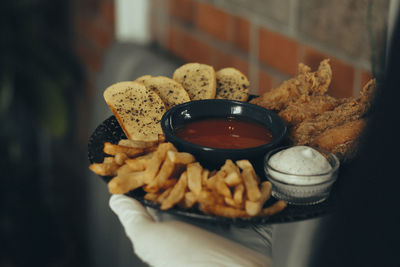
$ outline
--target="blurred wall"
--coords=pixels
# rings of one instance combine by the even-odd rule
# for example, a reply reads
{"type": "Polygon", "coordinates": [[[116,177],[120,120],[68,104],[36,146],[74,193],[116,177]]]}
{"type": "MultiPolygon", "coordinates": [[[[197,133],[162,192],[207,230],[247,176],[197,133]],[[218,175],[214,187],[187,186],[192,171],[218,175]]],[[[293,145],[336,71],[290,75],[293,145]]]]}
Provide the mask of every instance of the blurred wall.
{"type": "Polygon", "coordinates": [[[252,86],[253,93],[258,94],[278,85],[282,81],[296,74],[298,62],[302,62],[315,69],[322,58],[330,58],[333,71],[333,78],[329,93],[338,97],[357,95],[362,85],[370,78],[377,55],[385,39],[389,1],[340,0],[336,1],[318,0],[301,1],[297,0],[222,0],[218,1],[206,0],[170,0],[167,5],[163,0],[152,0],[152,29],[155,40],[169,51],[188,61],[197,61],[213,65],[217,69],[228,66],[236,67],[249,76],[252,86]]]}
{"type": "MultiPolygon", "coordinates": [[[[137,9],[132,9],[132,22],[136,12],[149,9],[150,37],[142,33],[142,39],[150,40],[186,62],[196,61],[212,65],[217,69],[228,66],[236,67],[248,76],[252,85],[252,93],[259,94],[276,86],[283,81],[296,74],[298,63],[302,62],[315,69],[323,58],[330,58],[333,71],[333,78],[329,93],[337,97],[346,97],[358,94],[362,86],[370,77],[379,75],[379,56],[386,37],[389,4],[389,0],[374,1],[370,0],[340,0],[336,1],[318,0],[301,1],[297,0],[221,0],[217,1],[207,0],[150,0],[137,2],[137,9]]],[[[113,0],[93,0],[79,1],[75,0],[75,22],[77,34],[76,44],[80,57],[84,60],[88,75],[88,89],[93,92],[93,80],[101,68],[104,55],[116,36],[116,10],[118,6],[113,0]]],[[[134,4],[129,4],[124,4],[128,8],[134,4]]],[[[127,1],[117,1],[121,4],[127,1]]]]}
{"type": "MultiPolygon", "coordinates": [[[[95,84],[101,70],[104,64],[104,59],[112,44],[115,40],[115,5],[114,0],[87,0],[83,1],[77,0],[73,0],[72,24],[75,30],[74,39],[75,49],[82,63],[85,76],[85,87],[89,96],[89,101],[98,93],[95,84]]],[[[82,99],[82,101],[77,108],[78,108],[81,115],[79,122],[83,140],[87,141],[88,123],[90,115],[90,102],[88,103],[86,99],[82,99]]]]}

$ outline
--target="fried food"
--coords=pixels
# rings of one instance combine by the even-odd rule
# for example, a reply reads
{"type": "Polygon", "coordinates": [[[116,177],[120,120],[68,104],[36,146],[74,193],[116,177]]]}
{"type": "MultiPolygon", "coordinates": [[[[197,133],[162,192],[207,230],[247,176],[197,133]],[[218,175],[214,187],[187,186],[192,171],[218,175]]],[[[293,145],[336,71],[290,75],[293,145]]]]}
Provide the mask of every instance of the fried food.
{"type": "Polygon", "coordinates": [[[262,208],[265,203],[269,198],[271,195],[272,188],[272,184],[268,181],[264,181],[266,182],[261,183],[261,188],[260,193],[261,191],[261,196],[259,200],[258,201],[254,201],[248,200],[245,202],[245,209],[248,214],[252,216],[259,214],[262,208]]]}
{"type": "Polygon", "coordinates": [[[133,158],[129,158],[125,160],[125,163],[134,171],[141,171],[145,170],[147,165],[154,153],[155,152],[152,152],[147,154],[133,158]]]}
{"type": "Polygon", "coordinates": [[[104,145],[103,152],[109,155],[114,155],[114,156],[118,153],[123,153],[131,157],[139,155],[144,154],[146,150],[144,148],[132,147],[124,146],[120,145],[116,145],[109,142],[105,142],[104,145]]]}
{"type": "Polygon", "coordinates": [[[155,146],[160,141],[145,141],[135,140],[125,139],[121,139],[118,143],[119,146],[129,147],[136,148],[146,148],[155,146]]]}
{"type": "Polygon", "coordinates": [[[287,203],[283,200],[279,200],[270,206],[263,209],[260,213],[261,216],[270,216],[274,214],[278,213],[284,209],[287,205],[287,203]]]}
{"type": "Polygon", "coordinates": [[[171,150],[167,152],[167,156],[169,157],[172,162],[182,164],[188,164],[194,162],[195,160],[194,156],[189,153],[184,152],[180,152],[172,151],[171,150]]]}
{"type": "Polygon", "coordinates": [[[194,193],[190,191],[191,192],[186,192],[184,196],[183,202],[180,204],[184,207],[183,208],[187,209],[191,208],[196,204],[197,200],[197,195],[194,193]]]}
{"type": "Polygon", "coordinates": [[[369,109],[370,104],[370,100],[373,96],[376,81],[372,80],[363,87],[360,97],[343,99],[341,104],[332,110],[324,112],[316,117],[304,121],[295,126],[290,132],[290,137],[295,144],[306,145],[313,143],[314,139],[325,131],[332,128],[337,127],[345,123],[361,119],[366,114],[369,109]]]}
{"type": "Polygon", "coordinates": [[[241,183],[234,187],[233,199],[236,204],[237,205],[241,205],[243,202],[243,196],[245,188],[243,184],[241,183]]]}
{"type": "Polygon", "coordinates": [[[258,178],[251,164],[248,160],[239,160],[241,161],[237,161],[238,166],[242,169],[242,175],[245,187],[247,194],[247,198],[251,201],[258,201],[261,197],[261,192],[258,186],[258,178]]]}
{"type": "Polygon", "coordinates": [[[98,175],[103,176],[110,176],[115,175],[117,171],[120,167],[114,160],[108,163],[106,159],[103,163],[94,163],[89,166],[89,168],[90,170],[98,175]]]}
{"type": "Polygon", "coordinates": [[[165,185],[165,184],[174,171],[175,167],[175,164],[171,161],[169,157],[166,157],[161,166],[161,167],[158,172],[154,179],[146,186],[145,191],[148,192],[156,192],[165,185]]]}
{"type": "Polygon", "coordinates": [[[203,168],[201,166],[198,162],[194,162],[187,165],[188,181],[188,186],[191,192],[192,191],[195,195],[199,195],[201,191],[202,187],[202,172],[203,168]]]}
{"type": "Polygon", "coordinates": [[[156,176],[160,167],[164,160],[166,156],[168,151],[173,149],[176,150],[172,144],[170,143],[163,143],[158,146],[158,147],[154,154],[154,155],[150,160],[145,170],[146,180],[146,184],[147,184],[151,183],[156,176]]]}
{"type": "Polygon", "coordinates": [[[215,205],[202,206],[202,211],[207,214],[214,214],[218,216],[225,217],[235,218],[240,217],[246,217],[250,216],[245,212],[247,211],[240,209],[223,205],[219,204],[215,205]]]}
{"type": "Polygon", "coordinates": [[[187,172],[183,172],[180,177],[178,181],[174,186],[171,191],[165,199],[161,203],[161,210],[165,210],[170,208],[182,200],[185,194],[188,183],[188,181],[187,172]]]}
{"type": "Polygon", "coordinates": [[[234,162],[228,159],[220,169],[211,171],[203,168],[200,163],[195,161],[194,155],[184,152],[180,152],[170,143],[162,143],[155,146],[148,144],[123,141],[120,145],[110,144],[106,146],[113,148],[106,151],[113,153],[113,157],[105,157],[102,163],[92,163],[89,168],[99,175],[104,174],[112,177],[108,184],[110,194],[124,194],[141,187],[145,192],[144,199],[160,204],[160,210],[166,210],[178,206],[184,209],[197,208],[207,214],[234,218],[241,217],[251,217],[264,215],[270,216],[283,209],[282,205],[277,208],[273,204],[268,212],[262,211],[271,195],[271,183],[266,181],[261,182],[249,160],[241,160],[234,162]],[[150,152],[144,154],[129,156],[134,154],[122,154],[122,152],[114,153],[126,149],[129,142],[129,149],[137,147],[148,149],[152,148],[150,152]]]}
{"type": "Polygon", "coordinates": [[[337,155],[340,159],[344,160],[352,158],[356,152],[358,142],[358,138],[361,134],[366,125],[366,119],[358,119],[360,120],[351,121],[343,124],[339,126],[328,129],[318,136],[314,138],[310,145],[324,149],[333,153],[337,155]]]}
{"type": "Polygon", "coordinates": [[[280,111],[288,106],[291,102],[295,101],[304,95],[321,95],[326,93],[330,84],[332,75],[332,71],[329,63],[329,59],[326,59],[321,62],[317,71],[311,73],[311,68],[302,63],[299,64],[298,69],[298,76],[283,82],[280,86],[265,93],[261,96],[250,101],[250,103],[256,104],[264,107],[268,109],[280,111]]]}
{"type": "Polygon", "coordinates": [[[138,188],[144,185],[144,172],[128,172],[130,173],[126,173],[113,177],[108,184],[108,188],[110,193],[115,194],[122,194],[126,193],[127,190],[130,191],[138,188]]]}
{"type": "Polygon", "coordinates": [[[309,96],[303,95],[297,100],[289,103],[287,107],[279,112],[278,115],[284,120],[286,124],[291,126],[296,125],[306,120],[314,118],[319,115],[327,111],[331,110],[335,108],[342,103],[340,100],[335,98],[328,95],[316,95],[309,96]]]}
{"type": "Polygon", "coordinates": [[[367,115],[375,92],[376,83],[375,79],[371,79],[362,89],[359,97],[340,98],[334,98],[326,93],[331,82],[332,74],[328,59],[321,61],[317,71],[311,72],[309,67],[303,64],[299,64],[299,73],[296,77],[284,82],[278,87],[267,92],[261,96],[252,100],[252,103],[277,111],[279,116],[284,120],[288,127],[288,137],[292,144],[297,145],[307,145],[318,146],[327,150],[335,154],[343,161],[350,160],[354,157],[357,150],[358,138],[366,124],[364,119],[367,115]]]}
{"type": "Polygon", "coordinates": [[[234,164],[233,161],[228,159],[225,163],[221,168],[221,171],[225,172],[226,174],[224,178],[224,182],[229,186],[232,187],[237,185],[241,183],[240,172],[240,171],[237,165],[234,164]]]}

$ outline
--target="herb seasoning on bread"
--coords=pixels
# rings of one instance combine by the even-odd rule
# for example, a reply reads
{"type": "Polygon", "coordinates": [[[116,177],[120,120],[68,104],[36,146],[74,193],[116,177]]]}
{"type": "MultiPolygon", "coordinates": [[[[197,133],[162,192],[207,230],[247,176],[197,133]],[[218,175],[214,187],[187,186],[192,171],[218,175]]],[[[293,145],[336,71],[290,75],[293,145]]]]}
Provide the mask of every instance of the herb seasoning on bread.
{"type": "Polygon", "coordinates": [[[191,100],[210,99],[215,98],[216,90],[216,75],[215,71],[213,67],[205,64],[195,63],[187,63],[176,69],[173,75],[173,79],[179,83],[183,85],[184,88],[188,93],[191,100]]]}
{"type": "Polygon", "coordinates": [[[243,101],[247,101],[249,94],[250,84],[246,76],[238,70],[234,68],[224,68],[219,70],[216,74],[217,85],[216,92],[216,97],[214,98],[221,99],[226,99],[243,101]]]}
{"type": "Polygon", "coordinates": [[[155,91],[147,89],[143,83],[137,82],[127,81],[113,84],[104,91],[104,99],[117,119],[127,137],[132,140],[142,140],[144,141],[157,140],[162,131],[160,123],[162,116],[165,112],[166,108],[164,103],[155,91]]]}
{"type": "Polygon", "coordinates": [[[155,77],[148,77],[142,80],[147,89],[153,90],[158,94],[165,104],[167,110],[172,107],[182,103],[189,102],[190,100],[189,94],[186,91],[181,84],[170,78],[161,76],[155,77]]]}

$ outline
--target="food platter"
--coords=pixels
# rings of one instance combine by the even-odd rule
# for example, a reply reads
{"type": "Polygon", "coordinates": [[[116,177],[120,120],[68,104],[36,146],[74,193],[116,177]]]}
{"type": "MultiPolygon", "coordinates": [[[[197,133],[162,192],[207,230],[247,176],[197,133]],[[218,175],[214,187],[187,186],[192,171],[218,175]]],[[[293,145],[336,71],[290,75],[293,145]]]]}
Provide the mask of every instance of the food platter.
{"type": "MultiPolygon", "coordinates": [[[[184,217],[187,219],[199,220],[210,223],[243,225],[256,224],[265,224],[291,222],[314,218],[328,214],[334,210],[334,206],[336,195],[336,191],[334,187],[329,198],[321,203],[313,205],[289,205],[281,212],[271,216],[263,217],[239,218],[228,218],[211,215],[207,215],[196,209],[190,209],[184,210],[177,207],[162,211],[174,215],[184,217]]],[[[91,163],[99,163],[103,161],[105,155],[103,151],[103,146],[105,142],[116,143],[122,139],[127,139],[118,122],[114,116],[110,116],[97,127],[89,138],[88,147],[88,158],[91,163]]],[[[139,201],[145,206],[151,207],[160,211],[159,205],[144,198],[145,192],[140,188],[126,194],[139,201]]],[[[277,200],[272,197],[266,204],[266,206],[270,205],[277,200]]],[[[99,176],[106,183],[112,178],[110,177],[99,176]]],[[[259,174],[261,179],[267,179],[261,175],[262,171],[256,170],[259,174]]]]}
{"type": "MultiPolygon", "coordinates": [[[[132,82],[121,82],[110,85],[104,92],[104,98],[114,115],[103,121],[90,136],[88,151],[91,170],[105,181],[111,194],[125,194],[140,201],[143,205],[155,208],[163,212],[191,219],[223,224],[264,224],[296,221],[314,218],[333,212],[339,199],[337,178],[343,171],[343,162],[347,166],[357,153],[357,140],[366,123],[366,118],[376,85],[375,79],[371,79],[362,89],[359,97],[340,99],[331,96],[327,93],[333,75],[328,59],[324,59],[314,73],[307,65],[299,64],[299,74],[258,97],[250,95],[248,79],[239,71],[226,73],[222,69],[215,72],[211,66],[195,63],[188,63],[175,70],[172,78],[165,77],[161,79],[147,75],[132,82]],[[266,126],[272,132],[273,140],[262,145],[242,148],[220,148],[188,141],[176,135],[178,129],[191,122],[220,117],[225,118],[231,116],[241,121],[247,119],[266,126]],[[275,183],[268,166],[266,171],[271,178],[267,181],[264,172],[265,154],[287,146],[284,150],[293,152],[292,146],[311,146],[307,148],[308,154],[298,153],[283,162],[290,167],[303,166],[305,157],[315,150],[326,159],[330,167],[329,173],[308,173],[303,175],[327,175],[329,181],[299,188],[295,183],[275,183]],[[332,155],[335,160],[329,161],[327,155],[332,155]],[[194,80],[200,83],[185,82],[194,80]],[[269,113],[260,112],[260,108],[269,113]]],[[[286,166],[281,175],[295,175],[299,179],[303,171],[288,172],[286,166]]],[[[234,134],[239,141],[248,140],[249,136],[234,134]]],[[[205,139],[217,138],[215,134],[205,139]]],[[[226,133],[220,140],[226,141],[226,133]]],[[[199,133],[195,129],[191,134],[199,133]]]]}

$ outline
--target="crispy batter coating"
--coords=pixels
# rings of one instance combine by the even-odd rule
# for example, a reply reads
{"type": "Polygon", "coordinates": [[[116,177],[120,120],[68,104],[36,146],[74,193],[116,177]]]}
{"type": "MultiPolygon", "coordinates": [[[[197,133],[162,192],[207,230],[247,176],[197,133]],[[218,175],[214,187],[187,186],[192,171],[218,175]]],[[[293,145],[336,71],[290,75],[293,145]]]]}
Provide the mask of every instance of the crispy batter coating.
{"type": "Polygon", "coordinates": [[[310,145],[322,148],[331,152],[337,155],[340,159],[344,161],[351,158],[355,155],[357,148],[358,138],[362,132],[366,125],[366,119],[361,119],[357,120],[348,122],[336,127],[331,128],[325,131],[313,139],[310,145]]]}
{"type": "Polygon", "coordinates": [[[352,121],[361,118],[363,109],[361,109],[359,104],[357,100],[354,100],[343,103],[334,109],[323,113],[313,118],[306,120],[302,122],[297,125],[292,129],[290,137],[294,143],[301,145],[310,144],[315,137],[319,135],[324,131],[330,128],[338,126],[346,122],[352,121]]]}
{"type": "Polygon", "coordinates": [[[261,96],[250,101],[250,103],[256,104],[272,110],[281,110],[289,105],[292,101],[296,101],[301,95],[321,95],[326,93],[330,84],[332,75],[332,71],[329,63],[329,59],[326,59],[321,62],[317,71],[311,72],[311,68],[301,63],[298,65],[298,76],[283,82],[280,86],[265,93],[261,96]]]}
{"type": "Polygon", "coordinates": [[[357,140],[363,129],[366,123],[364,118],[369,110],[372,99],[373,99],[376,85],[375,79],[371,79],[363,88],[359,97],[340,98],[335,98],[327,94],[328,88],[330,84],[332,76],[332,72],[329,63],[329,59],[326,59],[321,62],[317,71],[311,72],[310,67],[300,63],[298,69],[299,74],[295,77],[282,83],[279,87],[273,89],[254,99],[250,102],[272,110],[279,111],[278,115],[285,121],[288,127],[289,138],[294,145],[307,145],[318,146],[334,153],[343,161],[350,159],[354,156],[357,146],[357,140]]]}
{"type": "Polygon", "coordinates": [[[370,107],[370,101],[373,95],[375,87],[375,81],[369,81],[362,90],[359,98],[347,98],[340,100],[344,102],[332,110],[326,111],[319,115],[311,119],[308,119],[295,126],[290,132],[290,137],[295,144],[311,144],[314,139],[328,129],[339,126],[345,123],[357,120],[363,117],[370,107]]]}
{"type": "Polygon", "coordinates": [[[281,110],[278,114],[286,123],[288,125],[296,125],[306,120],[314,118],[319,115],[326,111],[331,110],[338,106],[341,102],[340,100],[335,98],[328,95],[306,96],[303,95],[297,100],[289,104],[285,109],[281,110]]]}

